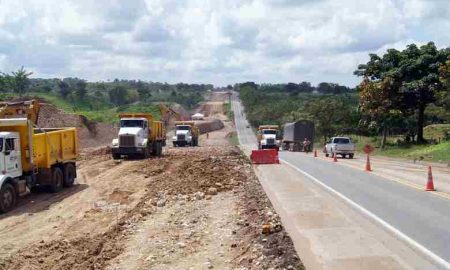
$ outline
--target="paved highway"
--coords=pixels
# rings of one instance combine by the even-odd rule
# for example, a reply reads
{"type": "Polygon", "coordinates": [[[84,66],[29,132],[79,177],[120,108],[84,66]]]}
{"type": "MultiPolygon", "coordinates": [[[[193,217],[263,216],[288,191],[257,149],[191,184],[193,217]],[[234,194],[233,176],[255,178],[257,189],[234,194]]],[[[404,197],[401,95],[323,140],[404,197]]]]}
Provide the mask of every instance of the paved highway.
{"type": "MultiPolygon", "coordinates": [[[[448,267],[450,260],[450,199],[441,197],[400,184],[396,182],[387,180],[363,171],[340,165],[327,160],[314,159],[311,155],[306,155],[302,153],[280,152],[280,158],[285,162],[294,167],[300,172],[309,177],[319,181],[330,188],[346,197],[357,205],[373,214],[388,226],[418,245],[414,247],[430,253],[426,254],[439,261],[441,266],[448,267]]],[[[255,135],[248,125],[242,106],[235,95],[232,105],[235,113],[236,126],[241,144],[248,151],[256,147],[255,135]]]]}

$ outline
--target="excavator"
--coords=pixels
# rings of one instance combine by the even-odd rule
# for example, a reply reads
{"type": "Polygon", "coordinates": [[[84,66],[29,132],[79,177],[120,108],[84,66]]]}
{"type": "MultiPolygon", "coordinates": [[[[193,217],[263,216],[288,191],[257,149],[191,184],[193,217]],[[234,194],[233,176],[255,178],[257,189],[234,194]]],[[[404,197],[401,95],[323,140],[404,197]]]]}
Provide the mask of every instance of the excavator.
{"type": "Polygon", "coordinates": [[[161,103],[160,102],[159,107],[161,114],[161,119],[163,122],[165,127],[167,127],[169,124],[170,119],[173,117],[177,121],[183,120],[181,115],[179,113],[168,107],[165,104],[161,103]]]}
{"type": "Polygon", "coordinates": [[[38,120],[40,108],[41,108],[41,104],[36,100],[28,100],[30,101],[8,102],[0,102],[0,118],[10,118],[25,117],[31,121],[35,126],[38,120]]]}

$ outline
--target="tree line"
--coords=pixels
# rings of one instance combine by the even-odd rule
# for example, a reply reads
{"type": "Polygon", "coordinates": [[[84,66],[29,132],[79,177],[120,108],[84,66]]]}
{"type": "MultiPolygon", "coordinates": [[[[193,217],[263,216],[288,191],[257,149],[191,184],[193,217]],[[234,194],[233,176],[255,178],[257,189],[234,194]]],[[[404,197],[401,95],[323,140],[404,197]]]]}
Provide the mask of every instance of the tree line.
{"type": "Polygon", "coordinates": [[[381,135],[380,146],[384,148],[388,134],[401,135],[403,139],[402,143],[425,143],[424,132],[424,125],[450,123],[450,48],[439,49],[431,42],[422,46],[418,46],[414,44],[408,45],[404,50],[389,49],[382,55],[370,54],[368,63],[359,64],[353,75],[363,78],[356,88],[352,88],[332,83],[322,83],[314,87],[309,82],[278,84],[257,84],[253,82],[247,82],[235,85],[235,89],[239,90],[241,99],[245,106],[248,118],[253,126],[264,124],[273,124],[284,125],[285,123],[305,119],[315,122],[316,133],[325,140],[332,136],[340,134],[350,134],[370,136],[376,136],[381,135]]]}
{"type": "Polygon", "coordinates": [[[188,108],[192,108],[204,99],[200,93],[214,88],[213,84],[192,84],[182,83],[172,84],[156,82],[150,82],[139,80],[123,80],[115,79],[114,81],[102,82],[89,82],[83,79],[70,77],[61,79],[55,78],[50,79],[30,78],[32,74],[22,67],[18,70],[9,74],[0,72],[0,92],[19,95],[26,95],[32,93],[41,93],[55,95],[69,102],[76,102],[95,109],[102,107],[115,106],[121,106],[138,102],[143,103],[163,101],[179,103],[188,108]]]}

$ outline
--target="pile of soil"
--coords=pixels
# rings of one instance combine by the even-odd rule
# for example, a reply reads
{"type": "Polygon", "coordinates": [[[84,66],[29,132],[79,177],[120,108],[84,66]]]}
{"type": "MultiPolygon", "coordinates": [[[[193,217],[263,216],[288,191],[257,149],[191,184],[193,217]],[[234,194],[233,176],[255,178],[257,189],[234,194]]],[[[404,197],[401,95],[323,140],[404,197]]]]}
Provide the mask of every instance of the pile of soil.
{"type": "Polygon", "coordinates": [[[79,144],[80,148],[95,147],[105,145],[109,145],[118,132],[116,128],[111,124],[101,123],[89,120],[85,116],[67,113],[60,109],[59,109],[52,105],[48,104],[44,104],[40,110],[37,125],[42,128],[76,127],[78,132],[79,144]]]}
{"type": "Polygon", "coordinates": [[[224,125],[222,121],[218,119],[213,119],[215,120],[197,121],[195,121],[195,125],[199,128],[200,132],[200,134],[203,134],[215,131],[224,128],[224,125]]]}

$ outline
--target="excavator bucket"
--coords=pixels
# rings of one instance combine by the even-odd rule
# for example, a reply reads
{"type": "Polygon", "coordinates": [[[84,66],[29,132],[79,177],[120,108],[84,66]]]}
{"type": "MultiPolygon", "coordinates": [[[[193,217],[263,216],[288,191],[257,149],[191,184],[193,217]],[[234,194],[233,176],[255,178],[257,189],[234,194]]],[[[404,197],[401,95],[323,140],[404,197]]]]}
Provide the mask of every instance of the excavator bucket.
{"type": "Polygon", "coordinates": [[[265,150],[253,150],[251,154],[251,159],[253,164],[277,164],[281,163],[279,161],[278,150],[274,149],[269,149],[265,150]]]}

